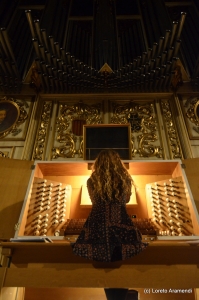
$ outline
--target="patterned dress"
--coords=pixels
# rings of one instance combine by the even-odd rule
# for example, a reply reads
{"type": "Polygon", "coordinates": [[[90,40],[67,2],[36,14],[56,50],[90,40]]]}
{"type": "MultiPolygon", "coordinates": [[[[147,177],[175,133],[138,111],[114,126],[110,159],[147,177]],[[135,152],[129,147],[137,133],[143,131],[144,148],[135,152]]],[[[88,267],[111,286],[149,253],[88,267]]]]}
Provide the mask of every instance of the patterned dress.
{"type": "Polygon", "coordinates": [[[73,252],[78,255],[88,259],[104,262],[110,262],[127,259],[138,254],[146,248],[148,244],[142,242],[142,237],[140,232],[136,227],[127,213],[126,208],[126,204],[129,200],[125,194],[122,201],[113,200],[108,203],[100,199],[94,190],[90,177],[87,182],[88,191],[92,202],[92,209],[75,244],[73,246],[73,252]]]}

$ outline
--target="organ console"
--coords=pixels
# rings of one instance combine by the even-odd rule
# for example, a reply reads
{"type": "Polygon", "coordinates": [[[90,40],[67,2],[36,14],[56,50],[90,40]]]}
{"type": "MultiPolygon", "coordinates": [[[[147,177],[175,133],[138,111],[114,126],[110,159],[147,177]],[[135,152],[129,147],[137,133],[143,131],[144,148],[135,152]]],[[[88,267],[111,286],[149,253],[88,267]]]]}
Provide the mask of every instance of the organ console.
{"type": "MultiPolygon", "coordinates": [[[[36,162],[34,171],[31,177],[24,201],[22,210],[18,222],[20,225],[15,234],[15,238],[24,238],[36,236],[47,236],[52,240],[69,241],[74,242],[81,231],[85,221],[91,209],[92,204],[87,191],[86,182],[91,173],[89,164],[86,162],[64,162],[60,163],[50,162],[36,162]]],[[[179,162],[144,162],[128,161],[126,164],[135,184],[133,187],[131,199],[127,205],[127,213],[134,216],[133,221],[142,233],[144,240],[155,241],[169,240],[194,239],[199,235],[198,214],[192,195],[188,192],[186,175],[183,172],[179,162]]]]}
{"type": "MultiPolygon", "coordinates": [[[[8,254],[12,256],[12,263],[8,275],[19,270],[21,272],[21,266],[27,266],[26,274],[31,282],[33,276],[37,286],[40,282],[38,278],[45,280],[48,287],[52,273],[55,279],[62,283],[62,273],[59,268],[67,269],[74,276],[87,266],[92,269],[94,280],[98,279],[98,272],[104,271],[104,266],[100,265],[94,269],[91,262],[73,255],[70,244],[75,242],[91,210],[92,204],[87,193],[83,193],[86,188],[86,182],[92,172],[87,161],[53,162],[47,162],[43,161],[35,162],[34,167],[30,161],[19,161],[19,167],[15,171],[14,167],[18,162],[4,159],[0,165],[12,164],[12,171],[4,169],[4,175],[8,174],[15,184],[16,193],[10,188],[8,179],[1,193],[1,204],[5,207],[1,210],[0,245],[5,253],[6,249],[12,249],[8,254]],[[33,273],[37,264],[49,267],[40,277],[33,273]],[[16,202],[19,198],[23,200],[21,208],[16,202]],[[53,241],[49,244],[33,242],[35,241],[53,241]],[[26,171],[29,175],[24,175],[23,171],[24,165],[28,166],[26,171]],[[82,202],[87,196],[87,202],[82,202]],[[14,242],[9,242],[14,237],[14,242]],[[19,188],[16,183],[18,179],[19,188]]],[[[125,286],[123,275],[129,270],[131,282],[134,275],[133,269],[143,270],[143,264],[147,271],[150,271],[155,282],[159,282],[160,272],[170,270],[181,287],[183,283],[178,278],[179,269],[175,265],[186,265],[186,268],[181,268],[182,274],[187,273],[187,267],[190,271],[189,276],[185,278],[188,285],[195,280],[195,270],[198,263],[198,254],[199,226],[197,204],[197,197],[193,197],[186,175],[179,161],[125,161],[126,166],[134,181],[133,200],[126,208],[129,215],[142,234],[144,241],[149,242],[149,247],[141,254],[133,258],[133,262],[128,261],[118,269],[112,265],[110,267],[116,279],[118,270],[120,281],[118,285],[113,282],[113,286],[125,286]],[[175,190],[179,191],[180,199],[174,195],[164,195],[164,187],[169,189],[170,182],[175,185],[175,190]],[[152,191],[158,191],[154,195],[152,191]]],[[[144,286],[146,281],[141,270],[140,280],[144,286]]],[[[173,276],[164,284],[167,286],[171,285],[173,276]]],[[[71,281],[64,282],[67,286],[71,286],[71,281]]],[[[90,277],[86,284],[89,286],[90,277]]],[[[11,285],[10,277],[7,277],[11,285]]],[[[38,269],[42,273],[42,269],[38,269]]]]}

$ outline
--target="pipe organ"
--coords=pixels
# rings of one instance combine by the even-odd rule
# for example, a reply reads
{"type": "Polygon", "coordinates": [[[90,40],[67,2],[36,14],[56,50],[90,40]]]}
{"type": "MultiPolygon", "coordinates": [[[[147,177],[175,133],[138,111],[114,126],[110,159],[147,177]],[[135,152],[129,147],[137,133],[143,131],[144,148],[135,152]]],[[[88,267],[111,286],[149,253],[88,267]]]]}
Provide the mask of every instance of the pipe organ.
{"type": "MultiPolygon", "coordinates": [[[[186,4],[182,10],[176,2],[158,3],[152,0],[140,3],[128,4],[126,8],[122,7],[120,2],[94,2],[92,9],[86,9],[87,5],[81,8],[82,12],[78,13],[76,2],[63,0],[58,4],[50,0],[44,5],[9,5],[10,21],[2,13],[2,20],[0,37],[1,41],[0,53],[1,57],[1,91],[4,93],[20,91],[29,70],[36,66],[37,74],[40,79],[40,86],[35,86],[36,90],[45,93],[64,93],[117,92],[164,92],[170,90],[171,84],[177,67],[182,62],[187,73],[192,79],[195,87],[197,84],[198,68],[197,64],[198,56],[198,44],[193,37],[194,30],[198,28],[198,21],[195,3],[186,4]],[[110,68],[100,71],[106,62],[110,68]],[[126,15],[129,9],[132,15],[126,15]]],[[[2,3],[2,11],[7,11],[7,5],[2,3]]],[[[175,90],[181,82],[171,85],[175,90]]],[[[30,78],[27,83],[31,83],[30,78]]]]}
{"type": "Polygon", "coordinates": [[[199,41],[199,7],[198,0],[180,1],[153,0],[137,1],[47,0],[0,0],[0,199],[0,282],[2,287],[13,286],[72,287],[76,288],[132,287],[132,282],[141,288],[151,285],[158,290],[162,281],[168,289],[177,287],[187,289],[198,286],[199,278],[198,267],[199,214],[198,183],[199,97],[199,41]],[[107,265],[99,264],[95,265],[73,255],[71,245],[77,238],[91,209],[91,204],[85,184],[91,173],[87,161],[83,160],[84,139],[82,132],[83,125],[104,124],[131,124],[131,159],[125,162],[135,184],[133,195],[127,207],[127,212],[143,235],[143,240],[150,243],[146,252],[122,264],[107,265]],[[17,110],[16,116],[11,112],[17,110]]]}

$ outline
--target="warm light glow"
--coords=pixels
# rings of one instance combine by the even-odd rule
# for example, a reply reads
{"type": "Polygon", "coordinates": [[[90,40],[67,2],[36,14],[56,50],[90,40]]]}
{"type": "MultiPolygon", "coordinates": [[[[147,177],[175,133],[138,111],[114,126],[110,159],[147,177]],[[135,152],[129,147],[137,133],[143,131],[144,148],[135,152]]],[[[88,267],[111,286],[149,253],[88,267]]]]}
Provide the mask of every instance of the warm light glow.
{"type": "MultiPolygon", "coordinates": [[[[82,185],[81,194],[81,201],[80,205],[90,207],[88,206],[92,206],[92,203],[89,196],[86,184],[84,185],[82,185]]],[[[128,206],[133,205],[137,205],[136,195],[135,188],[136,187],[132,186],[132,191],[131,189],[132,194],[131,195],[130,200],[127,204],[128,206]]]]}

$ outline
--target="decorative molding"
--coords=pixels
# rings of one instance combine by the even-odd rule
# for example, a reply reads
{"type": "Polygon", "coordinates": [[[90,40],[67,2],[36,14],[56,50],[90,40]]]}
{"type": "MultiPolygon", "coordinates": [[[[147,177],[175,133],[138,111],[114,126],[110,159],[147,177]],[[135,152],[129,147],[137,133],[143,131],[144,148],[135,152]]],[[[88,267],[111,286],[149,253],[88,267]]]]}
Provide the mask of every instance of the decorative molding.
{"type": "Polygon", "coordinates": [[[199,134],[199,127],[197,127],[193,126],[193,130],[199,134]]]}
{"type": "Polygon", "coordinates": [[[33,65],[31,69],[31,78],[30,87],[34,89],[36,89],[34,90],[38,93],[41,92],[42,88],[41,77],[40,79],[39,73],[37,67],[33,64],[33,65]]]}
{"type": "Polygon", "coordinates": [[[81,158],[83,155],[83,124],[99,124],[103,123],[102,118],[102,108],[101,104],[87,105],[81,101],[74,104],[61,104],[59,110],[59,116],[56,123],[56,137],[55,144],[52,150],[52,159],[57,159],[58,157],[67,158],[72,158],[76,155],[81,158]]]}
{"type": "Polygon", "coordinates": [[[179,86],[183,84],[182,75],[181,66],[177,64],[176,64],[173,77],[172,76],[171,84],[174,91],[176,91],[179,86]]]}
{"type": "Polygon", "coordinates": [[[17,144],[16,142],[15,146],[0,146],[0,157],[9,158],[19,158],[19,159],[22,157],[15,157],[16,154],[17,156],[18,151],[17,153],[18,149],[21,149],[21,147],[16,145],[17,144]]]}
{"type": "Polygon", "coordinates": [[[0,151],[0,157],[9,158],[9,153],[7,151],[5,152],[0,151]]]}
{"type": "Polygon", "coordinates": [[[19,99],[5,97],[0,99],[0,111],[5,111],[6,113],[2,116],[2,120],[0,120],[1,124],[0,125],[0,137],[1,139],[9,135],[10,133],[14,137],[18,135],[22,130],[23,129],[19,128],[28,118],[28,114],[26,110],[29,106],[27,102],[19,99]]]}
{"type": "Polygon", "coordinates": [[[36,135],[38,131],[38,126],[40,119],[37,117],[39,116],[43,106],[43,102],[41,98],[39,96],[35,96],[32,100],[31,110],[29,114],[30,116],[29,124],[28,125],[26,138],[25,143],[23,148],[22,159],[27,160],[31,160],[32,158],[34,147],[36,139],[36,135]]]}
{"type": "Polygon", "coordinates": [[[33,154],[33,159],[36,160],[43,160],[45,159],[44,154],[45,156],[45,149],[47,140],[47,136],[49,128],[50,122],[51,112],[52,106],[52,102],[48,101],[47,101],[45,102],[44,102],[41,116],[40,123],[37,134],[33,154]]]}
{"type": "Polygon", "coordinates": [[[181,107],[183,112],[184,117],[190,139],[199,139],[199,97],[191,96],[183,99],[182,99],[181,103],[181,107]]]}
{"type": "Polygon", "coordinates": [[[197,126],[199,126],[199,98],[194,97],[194,99],[193,97],[189,103],[189,106],[187,111],[186,113],[186,117],[193,123],[197,126]]]}
{"type": "Polygon", "coordinates": [[[169,100],[161,100],[160,102],[161,106],[163,119],[168,142],[168,146],[170,150],[171,159],[182,158],[183,156],[181,147],[177,131],[176,129],[174,120],[170,105],[169,100]]]}
{"type": "Polygon", "coordinates": [[[159,137],[157,125],[157,120],[156,120],[154,103],[138,103],[131,101],[123,104],[112,103],[112,116],[110,122],[116,124],[122,124],[131,123],[131,130],[132,138],[131,136],[132,150],[132,157],[138,155],[141,157],[153,157],[162,158],[163,156],[162,148],[159,144],[159,137]]]}
{"type": "Polygon", "coordinates": [[[189,107],[190,103],[191,102],[193,97],[188,97],[185,102],[184,105],[184,107],[189,107]]]}

